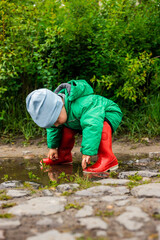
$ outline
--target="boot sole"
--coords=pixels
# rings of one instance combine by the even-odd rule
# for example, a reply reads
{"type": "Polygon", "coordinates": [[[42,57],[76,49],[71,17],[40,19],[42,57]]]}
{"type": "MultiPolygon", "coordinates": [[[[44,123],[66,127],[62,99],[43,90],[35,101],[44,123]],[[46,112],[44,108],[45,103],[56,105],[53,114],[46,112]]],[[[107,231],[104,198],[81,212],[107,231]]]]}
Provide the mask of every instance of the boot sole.
{"type": "Polygon", "coordinates": [[[114,171],[118,169],[118,165],[116,165],[112,167],[105,171],[105,172],[110,171],[114,171]]]}
{"type": "Polygon", "coordinates": [[[101,173],[110,171],[110,172],[114,171],[118,169],[118,164],[114,166],[109,168],[105,171],[101,172],[91,172],[83,170],[84,173],[101,173]]]}

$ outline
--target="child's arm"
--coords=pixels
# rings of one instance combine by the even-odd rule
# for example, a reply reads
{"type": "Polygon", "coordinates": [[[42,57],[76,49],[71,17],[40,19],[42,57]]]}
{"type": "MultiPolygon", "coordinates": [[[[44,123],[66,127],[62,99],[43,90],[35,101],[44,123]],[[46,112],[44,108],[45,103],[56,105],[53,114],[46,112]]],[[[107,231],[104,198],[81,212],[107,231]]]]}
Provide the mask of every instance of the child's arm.
{"type": "Polygon", "coordinates": [[[45,129],[47,130],[47,144],[48,148],[53,149],[54,149],[58,148],[60,143],[62,131],[62,126],[56,127],[53,126],[50,128],[45,129]]]}
{"type": "Polygon", "coordinates": [[[82,114],[80,119],[80,123],[82,128],[82,136],[81,151],[83,155],[94,156],[92,155],[97,155],[100,142],[102,133],[104,119],[105,117],[105,112],[103,108],[99,106],[91,107],[90,105],[90,108],[87,108],[83,109],[82,114]]]}

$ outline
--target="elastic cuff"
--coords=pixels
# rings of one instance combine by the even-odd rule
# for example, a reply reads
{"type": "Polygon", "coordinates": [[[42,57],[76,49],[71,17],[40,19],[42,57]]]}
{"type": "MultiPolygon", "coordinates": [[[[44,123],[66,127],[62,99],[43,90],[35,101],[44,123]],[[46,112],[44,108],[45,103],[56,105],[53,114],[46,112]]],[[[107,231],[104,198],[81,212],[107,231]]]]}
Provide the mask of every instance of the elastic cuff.
{"type": "Polygon", "coordinates": [[[110,126],[112,130],[112,135],[114,131],[112,125],[110,121],[105,117],[104,121],[106,121],[110,126]]]}

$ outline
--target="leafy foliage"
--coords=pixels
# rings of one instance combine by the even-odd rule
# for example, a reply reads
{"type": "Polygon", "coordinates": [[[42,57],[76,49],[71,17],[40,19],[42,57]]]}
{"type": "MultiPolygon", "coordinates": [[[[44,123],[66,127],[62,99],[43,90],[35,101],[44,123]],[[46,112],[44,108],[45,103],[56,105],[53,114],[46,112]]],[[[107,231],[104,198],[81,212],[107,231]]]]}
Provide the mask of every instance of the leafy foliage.
{"type": "Polygon", "coordinates": [[[96,93],[112,99],[120,105],[124,112],[124,119],[121,127],[126,131],[133,129],[132,124],[134,124],[135,133],[137,133],[137,125],[141,131],[143,127],[139,126],[140,116],[144,118],[148,127],[144,134],[158,135],[160,131],[158,127],[160,122],[159,116],[154,109],[155,104],[160,105],[159,91],[160,87],[160,9],[159,0],[149,1],[123,0],[63,0],[39,0],[22,0],[2,0],[0,3],[0,131],[4,134],[11,132],[15,134],[22,134],[28,139],[36,134],[45,134],[36,127],[25,110],[25,98],[29,92],[37,88],[45,87],[53,90],[59,83],[74,79],[86,79],[94,88],[96,93]],[[135,114],[132,119],[132,112],[136,114],[137,123],[135,120],[135,114]],[[147,105],[149,110],[145,108],[147,105]]]}

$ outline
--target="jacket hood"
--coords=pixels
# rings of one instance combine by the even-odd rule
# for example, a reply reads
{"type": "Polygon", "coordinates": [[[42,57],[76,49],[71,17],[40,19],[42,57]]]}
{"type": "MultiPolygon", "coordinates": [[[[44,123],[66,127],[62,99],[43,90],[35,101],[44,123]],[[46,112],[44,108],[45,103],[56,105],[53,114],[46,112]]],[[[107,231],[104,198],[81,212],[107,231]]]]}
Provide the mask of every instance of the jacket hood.
{"type": "Polygon", "coordinates": [[[80,97],[86,96],[94,93],[93,88],[84,80],[72,80],[67,83],[63,83],[58,86],[55,90],[55,93],[65,93],[65,95],[68,95],[68,99],[69,101],[73,101],[80,97]]]}

